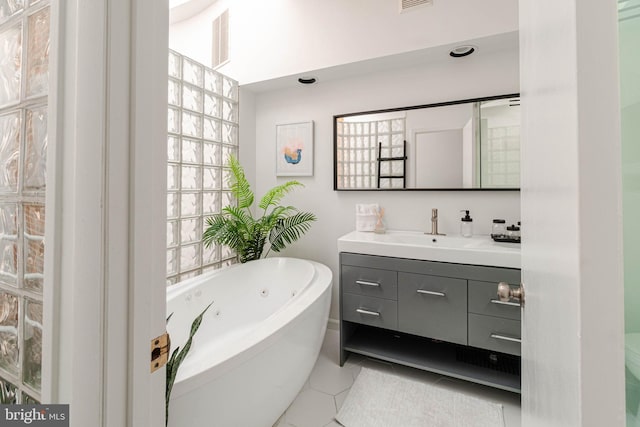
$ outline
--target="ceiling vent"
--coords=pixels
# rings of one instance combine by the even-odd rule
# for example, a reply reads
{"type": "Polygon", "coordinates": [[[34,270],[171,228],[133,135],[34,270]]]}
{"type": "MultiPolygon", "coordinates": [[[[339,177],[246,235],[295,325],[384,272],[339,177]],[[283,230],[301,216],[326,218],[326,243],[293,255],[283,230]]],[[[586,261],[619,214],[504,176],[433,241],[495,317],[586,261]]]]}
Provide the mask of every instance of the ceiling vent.
{"type": "Polygon", "coordinates": [[[433,0],[400,0],[400,13],[416,10],[422,7],[427,6],[433,6],[433,0]]]}

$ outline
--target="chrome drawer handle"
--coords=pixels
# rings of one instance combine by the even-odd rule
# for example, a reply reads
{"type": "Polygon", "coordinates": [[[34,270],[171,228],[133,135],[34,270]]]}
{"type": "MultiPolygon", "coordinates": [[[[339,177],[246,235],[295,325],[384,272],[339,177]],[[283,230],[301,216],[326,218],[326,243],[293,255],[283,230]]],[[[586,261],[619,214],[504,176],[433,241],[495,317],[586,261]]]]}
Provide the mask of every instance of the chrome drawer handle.
{"type": "Polygon", "coordinates": [[[493,333],[489,335],[491,336],[489,337],[500,340],[512,342],[521,343],[521,339],[497,334],[493,333]]]}
{"type": "Polygon", "coordinates": [[[424,294],[432,295],[441,297],[445,297],[447,295],[444,293],[440,292],[430,291],[419,289],[418,288],[417,293],[424,294]]]}
{"type": "Polygon", "coordinates": [[[520,303],[506,301],[502,301],[494,299],[493,299],[489,301],[491,302],[491,303],[499,305],[504,305],[509,306],[520,307],[520,303]]]}
{"type": "Polygon", "coordinates": [[[380,313],[359,308],[355,311],[361,314],[363,314],[375,316],[380,316],[380,313]]]}
{"type": "Polygon", "coordinates": [[[373,282],[358,280],[356,280],[355,283],[359,285],[370,286],[375,287],[379,287],[380,285],[381,284],[377,282],[373,282]]]}

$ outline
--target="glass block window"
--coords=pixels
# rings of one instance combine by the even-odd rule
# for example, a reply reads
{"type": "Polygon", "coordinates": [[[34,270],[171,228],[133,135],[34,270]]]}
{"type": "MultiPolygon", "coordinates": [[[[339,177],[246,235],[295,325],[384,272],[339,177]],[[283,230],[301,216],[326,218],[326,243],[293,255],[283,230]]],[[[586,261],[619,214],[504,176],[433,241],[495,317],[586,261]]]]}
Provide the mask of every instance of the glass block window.
{"type": "Polygon", "coordinates": [[[217,247],[205,248],[202,242],[202,235],[206,226],[206,218],[212,214],[220,212],[222,207],[235,202],[227,184],[229,154],[238,155],[238,86],[237,82],[174,51],[169,51],[167,170],[167,283],[173,284],[213,269],[217,269],[236,262],[236,254],[226,248],[217,247]]]}
{"type": "Polygon", "coordinates": [[[403,188],[403,180],[388,178],[382,178],[378,188],[378,173],[382,176],[395,175],[404,175],[404,162],[400,160],[381,162],[378,171],[378,151],[381,144],[380,154],[382,158],[397,158],[405,155],[405,118],[364,121],[351,121],[348,117],[337,119],[337,172],[338,188],[345,189],[390,188],[403,188]]]}
{"type": "Polygon", "coordinates": [[[520,188],[520,103],[518,98],[494,101],[489,106],[481,105],[479,112],[480,127],[481,179],[481,188],[520,188]]]}
{"type": "Polygon", "coordinates": [[[520,188],[520,126],[507,127],[491,128],[487,130],[487,137],[484,145],[481,151],[483,158],[483,167],[481,171],[482,175],[481,180],[483,188],[520,188]]]}
{"type": "Polygon", "coordinates": [[[48,139],[48,110],[50,27],[50,1],[0,0],[0,404],[13,403],[34,403],[39,401],[41,386],[43,281],[44,277],[46,162],[48,139]]]}

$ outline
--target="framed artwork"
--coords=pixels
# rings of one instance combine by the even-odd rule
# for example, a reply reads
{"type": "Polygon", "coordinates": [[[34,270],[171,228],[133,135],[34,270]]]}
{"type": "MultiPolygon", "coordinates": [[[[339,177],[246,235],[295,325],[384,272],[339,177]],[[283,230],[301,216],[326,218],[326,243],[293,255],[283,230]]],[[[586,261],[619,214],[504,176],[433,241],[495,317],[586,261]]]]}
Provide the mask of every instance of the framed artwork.
{"type": "Polygon", "coordinates": [[[314,149],[313,144],[313,121],[284,124],[276,125],[276,176],[313,176],[314,149]]]}

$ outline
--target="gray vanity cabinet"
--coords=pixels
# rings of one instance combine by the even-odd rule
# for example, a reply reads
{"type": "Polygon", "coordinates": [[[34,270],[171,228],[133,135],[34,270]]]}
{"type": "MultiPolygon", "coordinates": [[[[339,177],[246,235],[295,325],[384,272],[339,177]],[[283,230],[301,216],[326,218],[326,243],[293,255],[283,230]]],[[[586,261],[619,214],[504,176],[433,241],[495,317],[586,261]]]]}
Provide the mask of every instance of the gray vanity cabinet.
{"type": "Polygon", "coordinates": [[[468,291],[469,298],[468,331],[468,345],[476,347],[520,356],[521,328],[519,302],[504,302],[499,300],[496,295],[496,283],[469,280],[468,291]]]}
{"type": "MultiPolygon", "coordinates": [[[[503,302],[498,300],[496,293],[496,282],[486,282],[474,280],[468,280],[469,308],[469,312],[484,315],[516,320],[520,321],[520,305],[516,302],[503,302]]],[[[513,288],[518,287],[515,284],[513,288]]]]}
{"type": "Polygon", "coordinates": [[[358,266],[345,265],[342,269],[341,274],[343,285],[343,292],[351,294],[363,295],[394,300],[397,300],[397,273],[394,271],[358,266]]]}
{"type": "Polygon", "coordinates": [[[467,344],[467,280],[435,276],[398,272],[398,330],[417,335],[465,345],[467,344]]]}
{"type": "Polygon", "coordinates": [[[343,285],[343,290],[341,304],[343,308],[343,318],[348,321],[395,330],[398,322],[397,301],[397,272],[381,269],[358,266],[345,265],[341,272],[341,281],[343,285]]]}
{"type": "Polygon", "coordinates": [[[503,281],[515,287],[520,283],[520,269],[439,262],[341,252],[340,260],[340,364],[344,364],[349,353],[356,353],[516,392],[520,391],[520,308],[518,303],[513,301],[504,302],[497,300],[497,283],[503,281]]]}
{"type": "Polygon", "coordinates": [[[346,293],[342,295],[343,314],[344,320],[393,330],[397,329],[398,319],[397,301],[346,293]]]}
{"type": "Polygon", "coordinates": [[[520,335],[521,326],[520,321],[473,314],[469,312],[469,345],[475,347],[520,356],[520,335]]]}

